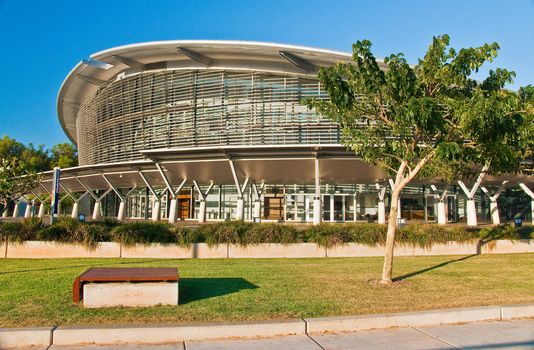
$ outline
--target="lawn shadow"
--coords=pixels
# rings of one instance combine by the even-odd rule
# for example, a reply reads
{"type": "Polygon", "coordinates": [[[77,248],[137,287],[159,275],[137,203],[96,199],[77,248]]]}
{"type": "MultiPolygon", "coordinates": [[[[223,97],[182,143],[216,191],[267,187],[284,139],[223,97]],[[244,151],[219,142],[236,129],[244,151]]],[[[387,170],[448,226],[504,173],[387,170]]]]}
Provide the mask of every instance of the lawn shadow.
{"type": "Polygon", "coordinates": [[[473,254],[471,255],[465,256],[460,258],[447,261],[427,268],[416,271],[397,277],[393,278],[393,282],[397,282],[400,281],[428,272],[448,265],[454,263],[467,260],[480,254],[473,254]]]}
{"type": "Polygon", "coordinates": [[[180,290],[179,292],[180,298],[179,304],[186,304],[195,301],[235,293],[242,290],[259,288],[257,286],[242,278],[180,278],[179,285],[180,290]]]}

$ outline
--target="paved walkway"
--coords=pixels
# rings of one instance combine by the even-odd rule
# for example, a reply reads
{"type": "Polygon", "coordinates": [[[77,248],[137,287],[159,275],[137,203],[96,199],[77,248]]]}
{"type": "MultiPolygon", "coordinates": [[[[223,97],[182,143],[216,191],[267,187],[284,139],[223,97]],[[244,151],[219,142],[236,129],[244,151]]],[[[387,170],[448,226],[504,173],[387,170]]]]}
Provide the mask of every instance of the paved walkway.
{"type": "Polygon", "coordinates": [[[247,349],[260,350],[330,350],[366,349],[381,350],[430,349],[435,350],[458,349],[510,349],[514,350],[525,349],[534,349],[534,319],[522,320],[481,322],[459,325],[447,325],[412,328],[405,328],[365,331],[350,333],[315,335],[311,336],[292,336],[264,339],[240,340],[202,341],[189,342],[170,345],[146,346],[100,346],[66,347],[52,346],[49,350],[100,350],[104,349],[123,350],[226,350],[243,350],[247,349]]]}

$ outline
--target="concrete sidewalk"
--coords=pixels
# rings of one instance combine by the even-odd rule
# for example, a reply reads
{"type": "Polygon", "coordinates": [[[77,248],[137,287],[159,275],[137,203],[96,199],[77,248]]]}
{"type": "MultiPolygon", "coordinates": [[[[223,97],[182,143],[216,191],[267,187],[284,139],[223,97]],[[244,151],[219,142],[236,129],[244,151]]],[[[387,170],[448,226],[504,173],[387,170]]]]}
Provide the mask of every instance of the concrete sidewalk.
{"type": "Polygon", "coordinates": [[[332,334],[310,335],[312,336],[301,335],[261,339],[192,341],[172,344],[144,346],[139,345],[93,346],[51,346],[49,350],[100,350],[104,349],[129,350],[168,350],[172,349],[189,350],[243,350],[247,349],[262,350],[324,350],[367,349],[385,350],[430,349],[434,350],[457,349],[511,349],[515,350],[524,349],[534,349],[534,319],[519,319],[521,320],[477,322],[459,325],[444,325],[420,327],[399,328],[332,334]]]}

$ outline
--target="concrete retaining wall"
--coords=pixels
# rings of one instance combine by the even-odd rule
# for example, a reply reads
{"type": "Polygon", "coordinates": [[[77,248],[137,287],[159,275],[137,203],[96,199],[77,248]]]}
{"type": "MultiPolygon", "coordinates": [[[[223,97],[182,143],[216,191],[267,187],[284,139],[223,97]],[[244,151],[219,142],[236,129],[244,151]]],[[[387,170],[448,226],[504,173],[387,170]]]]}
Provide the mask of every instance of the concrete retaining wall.
{"type": "Polygon", "coordinates": [[[228,257],[231,258],[313,258],[326,257],[326,249],[314,243],[296,243],[284,245],[285,244],[264,243],[266,244],[260,244],[247,246],[229,245],[229,250],[228,257]]]}
{"type": "MultiPolygon", "coordinates": [[[[77,244],[37,241],[29,241],[22,243],[9,243],[6,250],[4,241],[0,245],[0,256],[10,258],[156,258],[168,258],[172,259],[191,258],[304,258],[345,257],[373,257],[384,256],[384,246],[370,246],[353,243],[328,248],[324,248],[312,243],[276,244],[267,243],[248,246],[230,245],[220,245],[211,247],[204,243],[196,243],[189,247],[181,247],[176,244],[163,245],[159,244],[140,245],[129,247],[121,247],[119,243],[107,242],[100,243],[96,249],[92,250],[77,244]]],[[[395,249],[395,256],[464,255],[483,254],[534,253],[534,240],[497,240],[481,245],[477,242],[450,242],[446,244],[437,244],[427,248],[423,248],[406,245],[398,245],[395,249]]]]}
{"type": "Polygon", "coordinates": [[[95,249],[89,249],[81,245],[75,244],[64,243],[44,241],[27,241],[22,243],[8,243],[7,258],[116,258],[120,257],[120,245],[116,243],[108,242],[99,243],[95,249]]]}
{"type": "Polygon", "coordinates": [[[165,245],[161,244],[139,245],[131,247],[122,247],[122,258],[204,258],[228,258],[228,245],[209,246],[205,243],[196,243],[188,247],[181,247],[175,244],[165,245]]]}

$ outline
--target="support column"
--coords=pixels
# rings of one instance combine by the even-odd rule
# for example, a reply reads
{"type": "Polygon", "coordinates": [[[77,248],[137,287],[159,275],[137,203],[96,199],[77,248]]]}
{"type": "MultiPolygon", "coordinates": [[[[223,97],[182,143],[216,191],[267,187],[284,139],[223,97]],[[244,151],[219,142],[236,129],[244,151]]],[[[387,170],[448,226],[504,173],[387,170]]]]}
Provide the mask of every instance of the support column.
{"type": "Polygon", "coordinates": [[[101,217],[100,206],[101,208],[101,202],[100,200],[96,200],[95,203],[92,216],[92,220],[99,220],[101,217]]]}
{"type": "Polygon", "coordinates": [[[7,218],[8,216],[8,207],[6,204],[6,206],[3,212],[2,211],[2,216],[3,218],[7,218]]]}
{"type": "Polygon", "coordinates": [[[335,199],[334,194],[330,194],[330,199],[329,197],[330,203],[330,221],[333,222],[335,221],[335,215],[334,211],[335,199]]]}
{"type": "Polygon", "coordinates": [[[377,190],[378,196],[378,224],[384,224],[386,223],[385,204],[384,200],[386,192],[386,186],[383,186],[376,182],[375,186],[377,190]]]}
{"type": "Polygon", "coordinates": [[[236,170],[233,162],[230,158],[229,160],[230,170],[231,170],[234,180],[237,192],[238,192],[238,198],[236,204],[236,220],[243,220],[244,218],[244,201],[243,194],[246,189],[248,185],[249,179],[249,177],[246,177],[245,181],[242,187],[241,185],[240,185],[236,170]]]}
{"type": "Polygon", "coordinates": [[[45,206],[44,201],[41,201],[39,206],[38,217],[39,218],[41,219],[44,218],[45,214],[45,206]]]}
{"type": "Polygon", "coordinates": [[[152,211],[152,215],[151,220],[155,222],[159,220],[160,219],[161,205],[161,199],[159,198],[155,198],[153,205],[152,211]]]}
{"type": "Polygon", "coordinates": [[[12,216],[13,218],[17,218],[19,213],[19,201],[17,201],[19,200],[15,201],[15,204],[12,216]]]}
{"type": "Polygon", "coordinates": [[[531,199],[531,219],[533,226],[534,224],[534,191],[531,190],[526,184],[522,183],[519,184],[519,185],[523,190],[531,199]]]}
{"type": "Polygon", "coordinates": [[[464,192],[467,197],[466,206],[467,226],[477,226],[477,220],[476,205],[474,197],[489,167],[484,166],[476,181],[471,190],[469,190],[463,181],[458,181],[458,183],[464,192]]]}
{"type": "Polygon", "coordinates": [[[203,199],[202,198],[199,204],[199,213],[198,222],[202,223],[206,222],[206,201],[203,199]]]}
{"type": "Polygon", "coordinates": [[[117,216],[117,220],[119,221],[123,221],[125,218],[125,201],[123,200],[121,200],[119,204],[118,212],[117,216]]]}
{"type": "Polygon", "coordinates": [[[177,218],[177,199],[174,197],[173,197],[170,202],[168,218],[169,223],[175,223],[177,218]]]}
{"type": "Polygon", "coordinates": [[[242,198],[238,198],[236,204],[236,220],[243,220],[244,216],[244,199],[242,198]]]}
{"type": "Polygon", "coordinates": [[[77,219],[78,218],[79,210],[79,202],[77,201],[76,200],[73,204],[71,215],[72,220],[73,219],[77,219]]]}
{"type": "Polygon", "coordinates": [[[213,187],[214,184],[212,180],[209,186],[205,192],[202,192],[202,191],[196,180],[193,180],[194,187],[195,187],[199,195],[200,201],[199,206],[199,210],[198,223],[202,223],[206,222],[206,200],[209,193],[213,187]]]}
{"type": "Polygon", "coordinates": [[[30,202],[27,202],[26,208],[25,211],[24,218],[29,218],[31,217],[32,209],[33,206],[32,205],[30,202]]]}
{"type": "Polygon", "coordinates": [[[434,185],[430,185],[431,188],[434,193],[434,198],[438,200],[437,207],[436,205],[437,211],[436,215],[437,217],[437,222],[439,225],[443,225],[447,224],[446,212],[445,205],[445,199],[447,195],[448,191],[449,184],[447,184],[444,189],[441,195],[440,195],[438,190],[436,186],[434,185]]]}
{"type": "Polygon", "coordinates": [[[319,161],[317,158],[314,160],[315,176],[315,194],[313,202],[313,224],[318,225],[321,223],[322,219],[321,195],[320,174],[319,161]]]}
{"type": "Polygon", "coordinates": [[[497,200],[500,195],[505,188],[508,182],[509,181],[503,181],[502,183],[497,190],[494,195],[491,195],[490,191],[485,187],[481,187],[482,191],[487,195],[490,200],[490,214],[492,219],[492,223],[495,225],[500,225],[500,218],[497,200]]]}

